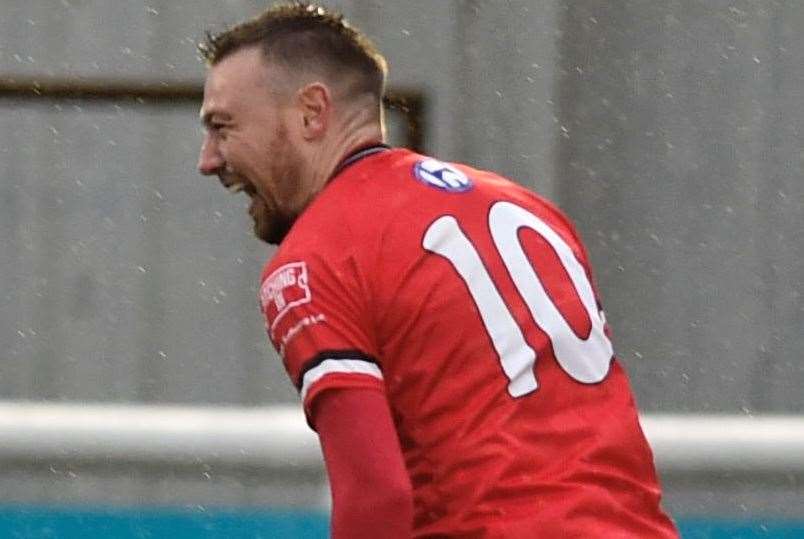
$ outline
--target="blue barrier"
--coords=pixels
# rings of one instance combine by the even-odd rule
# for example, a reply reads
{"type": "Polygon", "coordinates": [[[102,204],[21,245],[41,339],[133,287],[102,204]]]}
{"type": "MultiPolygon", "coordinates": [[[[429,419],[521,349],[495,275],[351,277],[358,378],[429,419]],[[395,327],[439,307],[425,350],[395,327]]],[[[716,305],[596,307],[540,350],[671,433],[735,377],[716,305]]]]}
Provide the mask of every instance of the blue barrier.
{"type": "MultiPolygon", "coordinates": [[[[322,539],[328,538],[328,514],[320,512],[285,510],[229,510],[217,508],[173,509],[140,508],[115,509],[0,505],[0,537],[12,539],[84,539],[88,538],[127,539],[322,539]]],[[[683,539],[804,539],[804,520],[681,518],[677,521],[683,539]]]]}
{"type": "Polygon", "coordinates": [[[91,509],[62,507],[56,508],[33,506],[0,506],[0,538],[19,539],[86,539],[90,538],[123,539],[318,539],[328,538],[328,518],[327,514],[308,511],[276,510],[261,510],[257,511],[216,509],[208,510],[200,508],[183,510],[179,509],[91,509]]]}
{"type": "Polygon", "coordinates": [[[756,519],[736,519],[706,518],[701,517],[697,518],[676,518],[682,539],[804,539],[804,520],[756,519]]]}

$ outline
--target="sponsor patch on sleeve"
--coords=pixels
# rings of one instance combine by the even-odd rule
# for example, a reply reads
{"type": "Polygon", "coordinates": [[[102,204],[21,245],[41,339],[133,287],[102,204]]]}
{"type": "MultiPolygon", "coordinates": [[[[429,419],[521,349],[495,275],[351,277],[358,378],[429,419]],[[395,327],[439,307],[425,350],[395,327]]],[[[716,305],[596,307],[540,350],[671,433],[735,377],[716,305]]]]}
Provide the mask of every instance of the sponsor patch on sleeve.
{"type": "Polygon", "coordinates": [[[312,298],[308,280],[308,271],[306,263],[302,261],[284,264],[278,268],[265,279],[260,290],[260,300],[263,311],[270,322],[269,331],[273,334],[274,329],[283,317],[294,307],[310,302],[312,298]]]}
{"type": "Polygon", "coordinates": [[[442,190],[450,192],[464,192],[470,190],[473,185],[472,181],[461,171],[455,167],[435,159],[429,158],[415,163],[413,171],[415,176],[418,180],[426,185],[442,190]]]}

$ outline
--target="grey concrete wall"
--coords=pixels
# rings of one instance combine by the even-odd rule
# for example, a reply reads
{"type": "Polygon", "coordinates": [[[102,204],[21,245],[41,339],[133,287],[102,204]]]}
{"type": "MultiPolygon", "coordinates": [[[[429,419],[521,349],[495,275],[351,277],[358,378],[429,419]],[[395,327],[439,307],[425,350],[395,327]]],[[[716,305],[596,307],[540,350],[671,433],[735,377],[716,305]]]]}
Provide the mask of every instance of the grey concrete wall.
{"type": "Polygon", "coordinates": [[[0,215],[3,225],[3,307],[0,311],[3,360],[0,364],[0,390],[4,398],[173,401],[256,402],[265,399],[273,382],[286,399],[289,395],[283,383],[268,376],[264,332],[255,316],[255,270],[268,251],[243,232],[250,228],[241,202],[192,172],[197,134],[195,107],[166,107],[68,102],[45,104],[0,102],[4,124],[15,127],[1,131],[0,144],[6,151],[2,164],[4,209],[0,215]]]}
{"type": "MultiPolygon", "coordinates": [[[[0,394],[3,398],[246,403],[293,399],[294,394],[270,353],[256,308],[256,286],[260,265],[270,252],[247,234],[250,226],[241,201],[227,196],[214,182],[193,172],[200,135],[195,103],[153,106],[129,102],[19,101],[0,101],[3,208],[2,307],[0,311],[0,394]]],[[[121,80],[152,83],[201,82],[205,69],[195,53],[195,44],[213,22],[234,21],[248,11],[249,3],[107,2],[65,2],[4,2],[0,24],[0,76],[7,79],[49,77],[83,80],[121,80]]]]}
{"type": "Polygon", "coordinates": [[[804,123],[803,75],[804,39],[798,29],[804,20],[804,4],[797,2],[572,2],[561,11],[563,37],[559,45],[558,115],[567,129],[555,155],[559,199],[584,231],[596,266],[621,357],[628,363],[642,404],[652,409],[737,412],[802,411],[804,328],[804,240],[804,179],[802,175],[801,128],[804,123]]]}

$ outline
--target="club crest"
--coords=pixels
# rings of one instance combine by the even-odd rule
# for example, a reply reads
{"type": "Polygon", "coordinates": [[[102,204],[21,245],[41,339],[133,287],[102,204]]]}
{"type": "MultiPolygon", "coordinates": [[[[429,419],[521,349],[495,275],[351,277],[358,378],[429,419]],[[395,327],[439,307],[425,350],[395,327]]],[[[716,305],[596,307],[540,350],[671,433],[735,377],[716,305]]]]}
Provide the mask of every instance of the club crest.
{"type": "Polygon", "coordinates": [[[427,185],[443,190],[451,192],[465,192],[472,188],[472,181],[462,172],[455,167],[434,159],[427,159],[417,162],[414,168],[414,175],[418,180],[427,185]]]}

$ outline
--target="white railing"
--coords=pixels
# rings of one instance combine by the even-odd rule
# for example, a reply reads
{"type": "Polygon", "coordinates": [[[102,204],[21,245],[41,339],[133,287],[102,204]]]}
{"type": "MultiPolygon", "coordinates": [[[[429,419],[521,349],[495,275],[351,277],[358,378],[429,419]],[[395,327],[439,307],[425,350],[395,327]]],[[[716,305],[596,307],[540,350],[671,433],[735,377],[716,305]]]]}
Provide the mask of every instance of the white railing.
{"type": "MultiPolygon", "coordinates": [[[[298,406],[276,406],[261,408],[198,407],[0,402],[0,459],[32,463],[69,460],[152,464],[156,465],[219,464],[242,468],[264,468],[321,470],[322,462],[316,436],[307,426],[298,406]]],[[[640,421],[653,448],[658,467],[663,474],[691,472],[730,472],[746,474],[781,473],[804,474],[804,416],[644,415],[640,421]]]]}
{"type": "Polygon", "coordinates": [[[663,473],[708,472],[730,472],[750,475],[776,473],[804,474],[804,416],[781,415],[734,416],[730,415],[644,415],[640,421],[653,449],[657,465],[663,473]]]}
{"type": "Polygon", "coordinates": [[[280,406],[265,408],[201,407],[80,404],[44,404],[24,402],[0,402],[0,460],[34,461],[69,460],[174,465],[201,463],[216,464],[245,468],[279,468],[294,466],[309,469],[323,466],[317,436],[307,426],[298,407],[280,406]]]}

